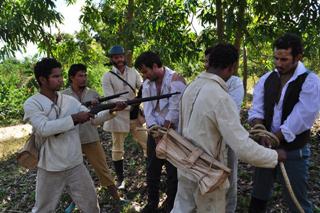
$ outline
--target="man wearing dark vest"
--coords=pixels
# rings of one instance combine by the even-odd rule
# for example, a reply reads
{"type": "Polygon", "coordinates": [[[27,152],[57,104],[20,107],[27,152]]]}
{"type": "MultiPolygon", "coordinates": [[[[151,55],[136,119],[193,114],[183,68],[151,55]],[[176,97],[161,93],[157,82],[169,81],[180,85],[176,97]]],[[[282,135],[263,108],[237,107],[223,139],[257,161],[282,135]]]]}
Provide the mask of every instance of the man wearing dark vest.
{"type": "MultiPolygon", "coordinates": [[[[308,143],[310,140],[310,130],[318,114],[320,107],[320,81],[318,76],[307,69],[301,61],[302,57],[303,49],[300,38],[296,35],[287,33],[275,41],[273,45],[275,70],[267,73],[261,77],[254,89],[252,107],[249,111],[249,120],[252,125],[263,124],[267,130],[275,134],[280,141],[280,147],[287,151],[287,159],[284,163],[293,190],[298,201],[306,213],[312,212],[312,205],[307,196],[308,168],[310,153],[310,147],[308,143]]],[[[267,202],[271,196],[274,180],[279,178],[283,191],[285,200],[289,208],[290,212],[298,212],[285,186],[285,185],[278,165],[275,169],[268,169],[256,168],[253,179],[253,189],[249,212],[255,213],[266,212],[267,202]]],[[[261,143],[269,147],[270,142],[267,138],[263,138],[261,143]]]]}

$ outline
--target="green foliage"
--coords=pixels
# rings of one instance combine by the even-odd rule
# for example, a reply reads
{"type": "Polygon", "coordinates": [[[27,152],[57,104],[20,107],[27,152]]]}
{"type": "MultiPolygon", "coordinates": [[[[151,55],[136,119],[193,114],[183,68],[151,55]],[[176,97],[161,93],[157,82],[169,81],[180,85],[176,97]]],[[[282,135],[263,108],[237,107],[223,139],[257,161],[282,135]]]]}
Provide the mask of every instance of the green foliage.
{"type": "Polygon", "coordinates": [[[83,10],[83,15],[81,19],[84,25],[96,33],[94,37],[102,46],[104,50],[108,50],[112,45],[117,44],[124,45],[125,49],[130,50],[136,55],[136,49],[140,52],[146,50],[145,48],[153,50],[159,53],[167,65],[178,61],[186,57],[190,59],[195,55],[197,56],[197,48],[195,44],[196,36],[191,32],[188,18],[189,14],[182,1],[177,0],[173,1],[165,0],[167,1],[122,1],[106,0],[98,6],[91,1],[87,1],[87,3],[83,10]]]}
{"type": "Polygon", "coordinates": [[[9,59],[0,64],[0,122],[0,126],[14,123],[22,121],[23,115],[23,104],[25,100],[35,92],[36,88],[36,82],[32,76],[31,61],[20,62],[13,59],[9,59]]]}
{"type": "Polygon", "coordinates": [[[44,28],[62,22],[62,18],[60,14],[55,11],[55,5],[54,1],[50,0],[41,1],[27,0],[0,0],[0,43],[4,43],[0,48],[0,58],[3,58],[4,56],[13,55],[15,51],[23,49],[28,42],[38,42],[38,39],[44,36],[44,28]]]}
{"type": "MultiPolygon", "coordinates": [[[[44,28],[62,22],[62,16],[56,11],[55,0],[38,1],[26,0],[1,0],[0,5],[0,43],[0,58],[24,47],[28,41],[37,43],[40,51],[59,60],[62,64],[65,79],[67,79],[67,72],[70,66],[75,63],[85,63],[88,67],[89,86],[96,89],[102,95],[101,82],[101,76],[111,68],[104,65],[109,61],[105,53],[112,45],[119,44],[124,46],[126,50],[130,50],[127,57],[130,64],[142,51],[151,50],[159,53],[165,65],[169,66],[179,72],[190,82],[203,70],[203,52],[208,46],[212,46],[220,40],[233,43],[239,48],[240,56],[239,69],[244,70],[244,59],[248,68],[246,72],[249,79],[255,79],[274,67],[273,58],[272,42],[281,34],[288,31],[298,33],[303,38],[305,47],[305,65],[319,74],[320,69],[320,36],[319,32],[320,24],[320,2],[312,0],[303,0],[298,3],[293,0],[282,2],[276,0],[266,1],[240,0],[221,0],[221,6],[216,3],[220,1],[194,0],[183,1],[179,0],[156,0],[152,1],[132,0],[103,0],[98,3],[94,0],[86,0],[80,19],[83,25],[81,31],[73,35],[61,33],[53,34],[45,32],[44,28]],[[203,28],[202,32],[194,32],[190,20],[195,18],[199,21],[203,28]],[[247,51],[247,57],[243,59],[242,52],[244,46],[247,51]],[[217,34],[222,29],[223,38],[217,34]]],[[[19,62],[5,59],[0,65],[1,89],[0,110],[1,123],[8,122],[12,119],[22,118],[22,102],[35,91],[35,82],[33,78],[31,65],[35,59],[19,62]]],[[[73,4],[77,0],[66,0],[67,4],[73,4]]]]}

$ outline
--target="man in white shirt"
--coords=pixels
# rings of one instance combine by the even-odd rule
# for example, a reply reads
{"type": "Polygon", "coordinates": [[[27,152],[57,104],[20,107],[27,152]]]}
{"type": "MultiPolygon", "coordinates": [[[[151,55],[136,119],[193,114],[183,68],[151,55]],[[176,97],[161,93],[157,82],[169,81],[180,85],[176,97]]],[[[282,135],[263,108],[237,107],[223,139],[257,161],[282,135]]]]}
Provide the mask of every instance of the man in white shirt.
{"type": "Polygon", "coordinates": [[[93,115],[89,113],[87,108],[81,105],[81,103],[72,97],[58,92],[63,83],[60,63],[54,59],[50,58],[45,58],[35,64],[34,73],[37,81],[40,87],[40,92],[27,99],[24,105],[24,120],[31,124],[35,133],[36,144],[39,148],[39,158],[36,185],[36,202],[32,212],[41,213],[54,212],[60,197],[65,187],[69,188],[70,195],[81,211],[86,212],[99,213],[99,206],[94,186],[91,178],[83,163],[78,125],[91,120],[91,124],[98,124],[113,117],[113,111],[122,109],[126,106],[120,103],[112,110],[100,112],[97,118],[92,119],[93,115]]]}
{"type": "MultiPolygon", "coordinates": [[[[281,141],[280,146],[287,151],[288,158],[285,165],[293,190],[298,201],[306,213],[312,212],[312,205],[307,196],[308,168],[310,153],[310,148],[308,143],[310,140],[310,130],[318,114],[320,107],[320,82],[318,76],[307,69],[301,61],[303,52],[303,48],[300,38],[296,35],[288,33],[277,39],[273,45],[275,70],[267,73],[261,77],[254,89],[252,107],[249,112],[249,120],[252,125],[259,124],[263,124],[267,130],[274,133],[281,141]]],[[[266,212],[267,202],[271,198],[273,184],[277,175],[283,187],[284,196],[291,212],[297,212],[295,205],[289,195],[282,176],[278,166],[276,169],[267,169],[255,168],[253,191],[249,211],[253,213],[266,212]]],[[[261,142],[269,147],[270,142],[265,138],[261,142]]]]}
{"type": "MultiPolygon", "coordinates": [[[[227,145],[231,148],[240,159],[256,166],[266,167],[271,168],[275,167],[279,160],[285,160],[285,154],[283,150],[272,150],[264,147],[258,144],[250,138],[248,133],[243,127],[240,122],[239,113],[234,102],[228,93],[227,86],[225,82],[233,74],[238,58],[238,52],[234,46],[230,44],[217,44],[210,53],[208,71],[201,73],[186,89],[181,99],[180,104],[179,130],[183,137],[191,141],[198,147],[225,165],[227,165],[227,145]]],[[[195,177],[191,174],[183,170],[178,169],[178,189],[172,213],[188,213],[197,212],[201,213],[210,212],[218,213],[225,212],[226,206],[226,196],[229,185],[228,179],[212,192],[202,195],[195,177]]]]}
{"type": "MultiPolygon", "coordinates": [[[[170,212],[173,206],[174,201],[177,188],[177,177],[176,168],[168,161],[157,158],[155,149],[159,138],[154,138],[150,135],[148,135],[147,148],[147,177],[148,199],[148,203],[144,208],[142,212],[147,213],[153,213],[158,211],[159,197],[159,188],[162,166],[165,165],[167,174],[167,189],[166,193],[167,197],[161,208],[163,212],[170,212]]],[[[184,79],[175,73],[174,71],[167,67],[163,66],[160,57],[154,52],[149,51],[141,54],[135,61],[135,66],[140,72],[145,80],[143,85],[142,96],[145,97],[177,92],[183,92],[186,86],[184,79]]],[[[176,95],[166,99],[162,99],[157,101],[145,102],[144,105],[144,111],[147,127],[151,127],[155,125],[167,128],[177,128],[178,124],[179,111],[178,110],[181,95],[176,95]]]]}
{"type": "MultiPolygon", "coordinates": [[[[236,209],[237,203],[237,183],[238,177],[237,179],[238,171],[238,161],[237,157],[232,149],[228,146],[228,166],[231,170],[231,173],[229,177],[230,186],[227,193],[226,204],[226,213],[234,213],[236,209]]],[[[237,107],[239,114],[240,112],[242,103],[244,96],[244,89],[242,81],[240,77],[233,75],[228,79],[226,80],[226,84],[228,89],[228,93],[234,101],[237,107]]],[[[210,47],[205,50],[205,68],[207,72],[209,68],[209,59],[210,53],[213,49],[213,47],[210,47]]]]}
{"type": "MultiPolygon", "coordinates": [[[[117,178],[117,185],[119,189],[124,189],[125,185],[123,169],[124,147],[124,142],[129,133],[131,133],[134,140],[142,147],[145,157],[146,155],[146,146],[147,136],[146,132],[140,131],[136,131],[136,127],[143,127],[138,118],[139,107],[130,106],[118,113],[115,118],[106,122],[103,127],[104,130],[112,133],[112,158],[117,178]]],[[[134,69],[126,66],[125,54],[124,47],[115,44],[109,51],[110,60],[113,65],[111,71],[105,73],[102,78],[102,87],[104,92],[104,96],[110,96],[121,92],[128,91],[129,93],[109,101],[109,102],[124,101],[128,99],[132,99],[136,97],[136,95],[142,84],[142,79],[138,72],[134,69]]]]}

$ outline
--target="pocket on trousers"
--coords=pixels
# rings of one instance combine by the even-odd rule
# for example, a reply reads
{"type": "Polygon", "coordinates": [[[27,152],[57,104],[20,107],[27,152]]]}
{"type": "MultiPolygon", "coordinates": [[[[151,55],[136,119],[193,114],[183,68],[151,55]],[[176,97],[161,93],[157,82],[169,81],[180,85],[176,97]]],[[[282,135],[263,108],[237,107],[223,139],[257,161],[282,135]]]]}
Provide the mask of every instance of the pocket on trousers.
{"type": "Polygon", "coordinates": [[[287,160],[291,160],[306,159],[310,157],[311,155],[310,145],[308,144],[306,144],[303,148],[295,150],[289,151],[287,153],[287,160]]]}

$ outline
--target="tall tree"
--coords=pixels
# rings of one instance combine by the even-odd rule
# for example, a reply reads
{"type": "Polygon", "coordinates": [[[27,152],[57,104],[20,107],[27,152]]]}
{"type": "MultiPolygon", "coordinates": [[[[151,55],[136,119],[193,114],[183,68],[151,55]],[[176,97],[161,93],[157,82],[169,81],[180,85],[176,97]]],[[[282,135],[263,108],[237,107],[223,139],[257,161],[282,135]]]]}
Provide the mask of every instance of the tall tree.
{"type": "Polygon", "coordinates": [[[53,0],[36,1],[32,0],[2,0],[0,3],[0,58],[9,55],[14,55],[14,52],[18,50],[24,50],[25,46],[28,42],[32,42],[37,43],[39,40],[39,38],[45,39],[45,28],[51,28],[49,27],[56,24],[62,22],[62,16],[55,9],[55,4],[53,0]]]}
{"type": "Polygon", "coordinates": [[[188,21],[188,12],[184,7],[183,2],[178,0],[173,1],[167,0],[157,0],[151,1],[135,0],[105,0],[99,4],[94,4],[94,2],[88,0],[84,9],[84,14],[81,19],[83,23],[96,33],[94,37],[107,51],[113,44],[120,44],[130,50],[129,61],[131,60],[131,54],[135,55],[135,50],[141,51],[147,49],[153,49],[160,53],[163,59],[168,62],[177,61],[188,55],[190,56],[195,48],[194,42],[195,38],[195,34],[191,33],[190,24],[188,21]]]}

